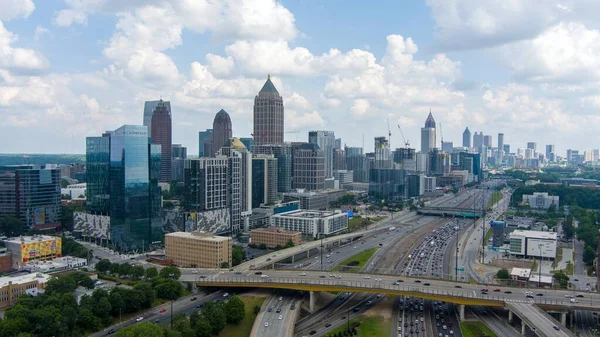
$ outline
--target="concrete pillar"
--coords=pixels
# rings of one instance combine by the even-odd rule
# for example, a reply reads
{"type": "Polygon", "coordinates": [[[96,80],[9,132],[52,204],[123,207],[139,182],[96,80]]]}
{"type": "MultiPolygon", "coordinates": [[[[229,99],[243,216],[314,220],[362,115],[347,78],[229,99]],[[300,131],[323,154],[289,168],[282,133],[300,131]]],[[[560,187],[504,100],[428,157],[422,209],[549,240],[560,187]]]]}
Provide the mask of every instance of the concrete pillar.
{"type": "Polygon", "coordinates": [[[563,312],[561,313],[560,314],[561,318],[560,316],[561,324],[564,326],[566,326],[567,316],[567,312],[563,312]]]}
{"type": "Polygon", "coordinates": [[[309,249],[305,252],[307,252],[307,259],[310,258],[310,249],[309,249]]]}
{"type": "Polygon", "coordinates": [[[573,327],[574,327],[574,313],[572,310],[570,313],[570,326],[573,327]]]}
{"type": "Polygon", "coordinates": [[[309,294],[309,310],[311,313],[314,312],[315,300],[316,295],[315,295],[313,291],[310,291],[309,294]]]}
{"type": "Polygon", "coordinates": [[[508,320],[509,323],[512,323],[513,321],[513,313],[510,309],[509,311],[508,320]]]}
{"type": "Polygon", "coordinates": [[[292,264],[295,263],[295,255],[292,255],[291,260],[292,264]]]}
{"type": "Polygon", "coordinates": [[[526,325],[524,321],[522,319],[521,324],[521,335],[523,335],[524,336],[526,332],[526,325]]]}
{"type": "Polygon", "coordinates": [[[464,321],[465,319],[465,305],[460,305],[459,308],[459,316],[461,321],[464,321]]]}

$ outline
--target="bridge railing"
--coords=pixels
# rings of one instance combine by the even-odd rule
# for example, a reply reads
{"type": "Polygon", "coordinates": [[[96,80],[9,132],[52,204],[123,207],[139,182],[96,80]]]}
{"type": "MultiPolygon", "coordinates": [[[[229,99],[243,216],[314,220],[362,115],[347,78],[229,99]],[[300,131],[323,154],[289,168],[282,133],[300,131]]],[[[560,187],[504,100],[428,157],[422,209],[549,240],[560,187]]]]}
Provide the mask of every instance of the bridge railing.
{"type": "Polygon", "coordinates": [[[393,292],[414,293],[417,298],[421,294],[429,297],[452,298],[459,298],[486,301],[508,303],[506,302],[521,303],[578,308],[600,308],[600,303],[595,303],[590,299],[589,304],[582,301],[575,303],[570,303],[570,299],[562,300],[555,300],[542,297],[517,299],[500,295],[502,294],[492,295],[494,294],[487,295],[476,293],[471,290],[458,289],[454,290],[438,289],[434,287],[415,285],[408,285],[404,283],[397,285],[393,285],[381,283],[342,280],[338,279],[322,279],[316,280],[312,279],[290,278],[275,277],[257,279],[253,278],[246,279],[223,277],[202,279],[197,282],[197,286],[217,286],[225,284],[233,284],[251,287],[254,284],[264,286],[271,284],[276,285],[290,285],[290,289],[294,289],[294,285],[298,286],[307,285],[316,287],[347,288],[347,291],[353,291],[370,290],[370,292],[393,292]]]}

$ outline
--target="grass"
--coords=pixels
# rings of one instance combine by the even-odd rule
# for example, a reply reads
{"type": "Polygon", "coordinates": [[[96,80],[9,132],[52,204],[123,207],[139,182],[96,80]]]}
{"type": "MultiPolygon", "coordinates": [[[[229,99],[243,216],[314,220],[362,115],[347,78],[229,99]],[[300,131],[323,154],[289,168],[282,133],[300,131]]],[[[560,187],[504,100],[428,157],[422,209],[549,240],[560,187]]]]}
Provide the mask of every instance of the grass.
{"type": "Polygon", "coordinates": [[[244,306],[245,314],[244,319],[236,325],[230,324],[226,325],[224,329],[220,332],[219,337],[248,337],[250,334],[255,320],[257,315],[254,312],[254,306],[258,305],[260,307],[262,306],[265,299],[264,297],[248,296],[240,296],[240,299],[244,302],[244,306]]]}
{"type": "Polygon", "coordinates": [[[363,218],[358,216],[355,216],[351,219],[349,219],[348,226],[350,231],[353,231],[359,228],[361,228],[363,227],[362,220],[363,222],[363,218]]]}
{"type": "Polygon", "coordinates": [[[487,207],[488,209],[492,207],[495,203],[499,202],[503,197],[502,192],[500,191],[494,191],[490,200],[488,203],[487,207]]]}
{"type": "Polygon", "coordinates": [[[474,321],[469,321],[465,322],[461,322],[460,325],[461,332],[464,337],[477,337],[484,336],[493,337],[497,337],[487,326],[480,322],[474,321]]]}
{"type": "Polygon", "coordinates": [[[492,227],[491,229],[490,227],[486,233],[484,240],[485,244],[487,245],[493,233],[492,227]]]}
{"type": "Polygon", "coordinates": [[[554,269],[558,266],[558,262],[562,260],[563,250],[563,248],[559,247],[558,246],[556,257],[552,264],[552,268],[554,269]]]}
{"type": "MultiPolygon", "coordinates": [[[[366,317],[361,315],[350,320],[350,326],[355,327],[360,337],[374,337],[385,336],[389,335],[391,328],[391,322],[389,319],[385,319],[381,317],[366,317]]],[[[337,333],[345,331],[347,329],[347,325],[345,324],[324,335],[328,337],[335,336],[337,333]]]]}
{"type": "Polygon", "coordinates": [[[357,260],[358,264],[353,265],[349,268],[342,270],[342,271],[346,272],[359,272],[371,257],[380,247],[373,247],[373,248],[366,250],[355,255],[339,263],[332,271],[340,271],[345,266],[357,260]]]}

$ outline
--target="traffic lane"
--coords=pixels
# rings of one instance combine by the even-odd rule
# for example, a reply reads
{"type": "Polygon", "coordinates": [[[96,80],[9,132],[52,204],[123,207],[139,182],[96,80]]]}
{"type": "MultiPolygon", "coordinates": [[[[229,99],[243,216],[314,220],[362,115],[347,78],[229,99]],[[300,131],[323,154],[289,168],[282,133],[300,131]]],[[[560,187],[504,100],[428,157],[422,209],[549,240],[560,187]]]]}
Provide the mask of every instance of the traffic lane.
{"type": "Polygon", "coordinates": [[[267,336],[271,334],[271,323],[272,325],[276,309],[274,308],[276,301],[277,303],[277,299],[274,295],[269,301],[267,307],[267,311],[263,313],[263,316],[259,326],[256,330],[256,336],[267,336]],[[267,326],[264,325],[267,324],[267,326]]]}
{"type": "Polygon", "coordinates": [[[290,310],[289,310],[291,303],[291,297],[281,297],[280,296],[281,300],[278,299],[278,303],[276,303],[277,308],[276,312],[276,317],[273,318],[273,329],[270,329],[271,335],[275,337],[282,337],[286,335],[287,327],[288,324],[294,324],[294,322],[289,321],[285,319],[288,315],[290,310]]]}

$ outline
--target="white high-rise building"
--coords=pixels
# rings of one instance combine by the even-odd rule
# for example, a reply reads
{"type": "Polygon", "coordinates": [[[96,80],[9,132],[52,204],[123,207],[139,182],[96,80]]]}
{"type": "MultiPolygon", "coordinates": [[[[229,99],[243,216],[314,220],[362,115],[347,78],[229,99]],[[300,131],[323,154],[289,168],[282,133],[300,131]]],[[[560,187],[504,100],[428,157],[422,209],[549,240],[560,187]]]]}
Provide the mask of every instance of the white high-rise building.
{"type": "Polygon", "coordinates": [[[317,144],[324,154],[325,160],[325,177],[328,178],[333,176],[333,151],[336,145],[336,141],[335,136],[333,131],[325,131],[320,130],[316,131],[310,131],[308,139],[310,144],[317,144]]]}
{"type": "Polygon", "coordinates": [[[430,112],[425,122],[424,126],[421,130],[421,153],[428,154],[432,149],[436,147],[436,124],[434,119],[430,110],[430,112]]]}

